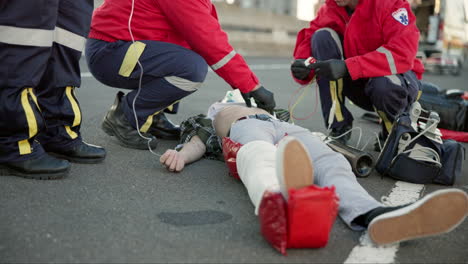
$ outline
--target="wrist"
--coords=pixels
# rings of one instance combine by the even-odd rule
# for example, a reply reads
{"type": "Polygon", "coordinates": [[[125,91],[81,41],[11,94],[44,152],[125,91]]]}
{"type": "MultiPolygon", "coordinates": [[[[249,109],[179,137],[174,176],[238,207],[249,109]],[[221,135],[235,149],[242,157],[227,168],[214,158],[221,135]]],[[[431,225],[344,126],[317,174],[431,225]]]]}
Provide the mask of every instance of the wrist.
{"type": "Polygon", "coordinates": [[[263,86],[259,83],[260,84],[258,84],[250,91],[254,91],[257,90],[261,87],[263,86]]]}

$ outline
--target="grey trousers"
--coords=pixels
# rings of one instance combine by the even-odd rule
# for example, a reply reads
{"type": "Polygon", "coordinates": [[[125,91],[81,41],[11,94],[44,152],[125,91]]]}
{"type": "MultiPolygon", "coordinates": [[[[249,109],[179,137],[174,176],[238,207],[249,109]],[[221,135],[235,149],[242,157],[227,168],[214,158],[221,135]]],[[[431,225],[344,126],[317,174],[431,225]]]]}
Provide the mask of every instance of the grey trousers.
{"type": "MultiPolygon", "coordinates": [[[[339,206],[339,214],[343,221],[351,228],[355,230],[361,230],[364,228],[351,223],[357,217],[375,208],[383,205],[374,199],[357,181],[353,173],[350,165],[343,155],[332,150],[316,136],[306,129],[289,123],[276,120],[264,121],[256,119],[244,119],[233,124],[230,131],[230,138],[235,141],[245,145],[246,144],[253,141],[264,141],[273,144],[277,144],[286,134],[296,138],[305,145],[311,157],[314,168],[314,183],[322,187],[335,185],[337,195],[340,199],[339,206]]],[[[247,183],[245,188],[249,189],[247,183]]],[[[276,178],[276,174],[271,176],[276,178]]]]}

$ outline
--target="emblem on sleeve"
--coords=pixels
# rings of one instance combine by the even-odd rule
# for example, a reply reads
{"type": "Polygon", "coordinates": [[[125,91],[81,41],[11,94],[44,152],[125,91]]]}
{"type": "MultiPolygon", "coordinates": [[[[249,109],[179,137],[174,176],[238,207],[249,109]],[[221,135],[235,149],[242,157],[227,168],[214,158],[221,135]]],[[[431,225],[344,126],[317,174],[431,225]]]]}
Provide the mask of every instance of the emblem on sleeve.
{"type": "Polygon", "coordinates": [[[395,19],[402,24],[406,26],[409,24],[408,12],[407,11],[405,8],[401,8],[396,11],[392,13],[393,18],[395,19]]]}

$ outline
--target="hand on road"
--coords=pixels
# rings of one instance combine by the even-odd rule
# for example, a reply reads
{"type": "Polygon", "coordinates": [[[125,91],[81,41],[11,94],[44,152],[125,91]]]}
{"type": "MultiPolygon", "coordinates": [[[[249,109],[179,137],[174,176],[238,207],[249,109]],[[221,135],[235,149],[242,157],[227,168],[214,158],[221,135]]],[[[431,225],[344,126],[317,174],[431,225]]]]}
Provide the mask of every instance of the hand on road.
{"type": "Polygon", "coordinates": [[[160,162],[170,171],[173,172],[178,172],[182,171],[185,165],[185,159],[181,153],[177,151],[172,149],[168,149],[160,158],[160,162]]]}

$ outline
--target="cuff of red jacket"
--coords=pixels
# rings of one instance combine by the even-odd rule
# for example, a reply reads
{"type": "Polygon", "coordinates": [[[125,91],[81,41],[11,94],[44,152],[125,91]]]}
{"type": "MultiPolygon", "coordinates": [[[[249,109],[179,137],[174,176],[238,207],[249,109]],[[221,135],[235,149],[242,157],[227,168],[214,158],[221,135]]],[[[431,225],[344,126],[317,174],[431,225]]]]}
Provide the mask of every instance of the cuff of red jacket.
{"type": "Polygon", "coordinates": [[[356,80],[364,77],[363,76],[361,65],[359,64],[358,57],[353,57],[345,60],[346,66],[350,75],[352,79],[352,80],[356,80]]]}

